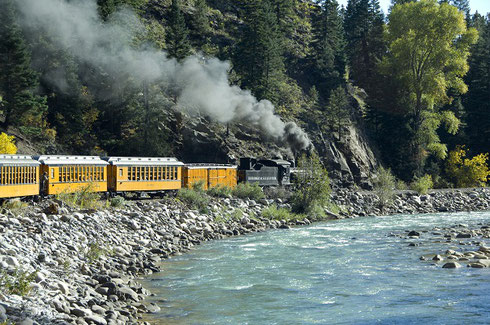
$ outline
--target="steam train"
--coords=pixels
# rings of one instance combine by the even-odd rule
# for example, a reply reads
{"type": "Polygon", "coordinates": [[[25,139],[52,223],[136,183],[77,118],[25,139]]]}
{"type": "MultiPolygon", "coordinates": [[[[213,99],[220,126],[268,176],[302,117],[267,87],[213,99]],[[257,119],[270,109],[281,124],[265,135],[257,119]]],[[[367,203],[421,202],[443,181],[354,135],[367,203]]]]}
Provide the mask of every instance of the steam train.
{"type": "Polygon", "coordinates": [[[291,162],[277,159],[273,160],[248,158],[241,158],[239,166],[219,164],[185,164],[175,158],[155,157],[111,157],[54,155],[48,156],[0,155],[0,200],[9,198],[45,195],[54,195],[62,193],[71,193],[89,186],[95,192],[107,193],[113,195],[117,194],[136,193],[160,194],[182,188],[188,188],[199,182],[207,189],[217,186],[235,187],[238,182],[256,183],[260,186],[285,186],[290,185],[291,162]]]}

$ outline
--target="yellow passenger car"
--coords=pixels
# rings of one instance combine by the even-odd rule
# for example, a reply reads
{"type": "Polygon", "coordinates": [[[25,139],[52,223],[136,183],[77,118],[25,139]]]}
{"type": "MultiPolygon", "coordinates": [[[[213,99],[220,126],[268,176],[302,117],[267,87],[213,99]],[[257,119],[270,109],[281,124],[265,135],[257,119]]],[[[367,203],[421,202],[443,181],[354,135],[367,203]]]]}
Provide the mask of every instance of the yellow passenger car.
{"type": "Polygon", "coordinates": [[[186,164],[184,168],[183,181],[183,186],[188,188],[194,186],[192,185],[201,181],[205,190],[209,189],[218,185],[233,188],[237,185],[237,166],[230,165],[208,164],[186,164]]]}
{"type": "Polygon", "coordinates": [[[89,187],[91,191],[98,192],[107,192],[107,162],[95,156],[39,156],[34,158],[41,163],[41,169],[40,180],[44,194],[51,195],[62,193],[71,193],[81,189],[89,187]]]}
{"type": "Polygon", "coordinates": [[[108,186],[110,191],[115,192],[130,192],[135,191],[157,192],[171,190],[177,190],[181,188],[182,178],[182,168],[184,164],[175,158],[162,158],[122,157],[106,157],[102,158],[109,163],[109,175],[108,186]]]}
{"type": "Polygon", "coordinates": [[[0,198],[6,198],[39,195],[39,167],[40,163],[28,156],[16,155],[0,155],[0,198]]]}

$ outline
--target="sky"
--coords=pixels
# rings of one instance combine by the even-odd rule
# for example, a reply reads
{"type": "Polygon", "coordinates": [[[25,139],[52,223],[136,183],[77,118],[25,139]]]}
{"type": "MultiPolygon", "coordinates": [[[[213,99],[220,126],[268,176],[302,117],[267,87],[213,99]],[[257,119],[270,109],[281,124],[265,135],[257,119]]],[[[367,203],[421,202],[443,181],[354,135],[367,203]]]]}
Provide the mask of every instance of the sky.
{"type": "MultiPolygon", "coordinates": [[[[489,12],[490,12],[490,0],[470,0],[470,5],[472,13],[476,11],[483,15],[489,12]]],[[[383,10],[386,15],[388,12],[388,8],[391,2],[391,0],[380,0],[380,3],[383,10]]],[[[348,0],[338,0],[339,5],[343,5],[346,6],[348,0]]]]}

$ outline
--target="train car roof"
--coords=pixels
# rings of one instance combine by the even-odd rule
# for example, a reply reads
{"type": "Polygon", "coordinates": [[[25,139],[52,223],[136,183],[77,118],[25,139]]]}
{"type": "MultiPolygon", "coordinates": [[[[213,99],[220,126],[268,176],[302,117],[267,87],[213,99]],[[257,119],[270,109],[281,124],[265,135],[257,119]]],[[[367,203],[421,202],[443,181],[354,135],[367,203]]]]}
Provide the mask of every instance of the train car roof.
{"type": "Polygon", "coordinates": [[[185,164],[186,167],[190,169],[237,169],[237,165],[222,164],[202,163],[192,163],[190,164],[185,164]]]}
{"type": "Polygon", "coordinates": [[[184,164],[173,157],[102,157],[102,159],[106,161],[112,165],[135,166],[183,166],[184,164]]]}
{"type": "Polygon", "coordinates": [[[5,155],[0,155],[0,166],[10,166],[14,165],[33,166],[37,166],[41,163],[35,160],[30,156],[26,155],[9,155],[3,154],[5,155]]]}
{"type": "Polygon", "coordinates": [[[108,165],[108,163],[97,156],[85,156],[63,155],[46,155],[42,156],[35,156],[34,158],[43,164],[48,165],[108,165]]]}

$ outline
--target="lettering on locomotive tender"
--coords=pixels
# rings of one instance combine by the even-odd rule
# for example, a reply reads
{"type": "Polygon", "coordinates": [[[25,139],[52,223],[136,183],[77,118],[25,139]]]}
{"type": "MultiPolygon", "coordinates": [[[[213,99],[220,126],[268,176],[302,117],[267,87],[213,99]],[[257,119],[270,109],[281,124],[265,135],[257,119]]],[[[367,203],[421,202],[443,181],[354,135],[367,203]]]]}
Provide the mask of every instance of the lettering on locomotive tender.
{"type": "Polygon", "coordinates": [[[273,180],[277,180],[277,178],[275,177],[263,177],[258,176],[254,177],[248,177],[248,180],[253,181],[260,181],[273,180]]]}

